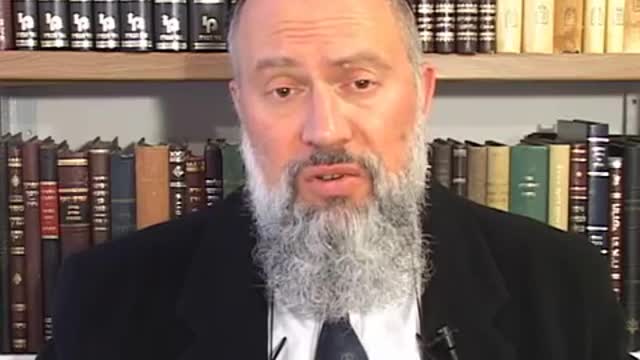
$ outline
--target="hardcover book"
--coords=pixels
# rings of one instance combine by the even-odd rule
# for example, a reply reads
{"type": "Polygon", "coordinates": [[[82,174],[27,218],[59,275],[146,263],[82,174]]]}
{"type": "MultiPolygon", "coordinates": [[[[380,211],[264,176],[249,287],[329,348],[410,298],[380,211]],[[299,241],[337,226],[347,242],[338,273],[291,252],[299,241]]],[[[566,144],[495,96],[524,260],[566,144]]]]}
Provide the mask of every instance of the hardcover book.
{"type": "Polygon", "coordinates": [[[218,143],[220,141],[213,141],[209,139],[206,144],[204,152],[205,160],[205,189],[207,206],[210,207],[222,199],[224,195],[223,182],[223,161],[222,152],[218,143]]]}
{"type": "Polygon", "coordinates": [[[496,0],[479,0],[478,35],[478,53],[496,53],[496,14],[497,10],[496,5],[496,0]]]}
{"type": "Polygon", "coordinates": [[[37,50],[40,46],[40,35],[38,9],[38,0],[13,0],[14,37],[16,49],[21,50],[37,50]]]}
{"type": "Polygon", "coordinates": [[[116,50],[120,48],[120,40],[121,24],[119,4],[119,0],[93,0],[94,22],[95,48],[98,50],[116,50]]]}
{"type": "Polygon", "coordinates": [[[154,16],[153,25],[154,29],[153,33],[154,37],[155,50],[162,51],[186,51],[188,48],[188,13],[187,0],[153,0],[154,10],[153,12],[154,16]]]}
{"type": "Polygon", "coordinates": [[[90,190],[92,243],[95,245],[107,242],[111,240],[111,220],[110,201],[111,197],[110,193],[111,189],[110,172],[110,156],[111,152],[117,145],[117,139],[111,142],[101,141],[98,137],[90,146],[88,151],[89,161],[90,190]]]}
{"type": "Polygon", "coordinates": [[[169,146],[163,144],[155,145],[147,144],[143,138],[138,143],[135,149],[136,183],[136,211],[137,228],[142,229],[160,223],[170,220],[169,187],[169,146]]]}
{"type": "Polygon", "coordinates": [[[176,144],[178,143],[169,145],[169,163],[170,185],[170,214],[172,219],[176,219],[182,217],[186,212],[187,193],[186,174],[186,162],[188,147],[186,144],[176,144]]]}
{"type": "Polygon", "coordinates": [[[435,0],[416,0],[415,11],[418,31],[421,41],[423,53],[431,53],[435,51],[435,0]]]}
{"type": "Polygon", "coordinates": [[[584,10],[584,4],[582,0],[555,0],[554,29],[554,53],[582,53],[584,10]]]}
{"type": "Polygon", "coordinates": [[[40,41],[41,49],[67,49],[69,46],[69,5],[68,0],[38,0],[39,27],[40,33],[40,41]]]}
{"type": "Polygon", "coordinates": [[[70,46],[72,50],[92,50],[94,47],[93,33],[94,35],[94,22],[92,4],[92,0],[69,0],[70,26],[70,46]]]}
{"type": "Polygon", "coordinates": [[[153,4],[152,0],[119,0],[120,20],[120,28],[121,50],[136,52],[145,52],[153,50],[153,4]]]}
{"type": "Polygon", "coordinates": [[[111,235],[114,240],[119,239],[128,234],[136,230],[137,225],[136,216],[136,186],[135,145],[131,144],[124,149],[115,149],[111,155],[111,235]]]}
{"type": "Polygon", "coordinates": [[[475,54],[478,50],[478,10],[479,0],[455,0],[455,15],[456,13],[455,24],[456,53],[464,54],[475,54]]]}
{"type": "Polygon", "coordinates": [[[510,191],[510,201],[509,208],[510,212],[526,216],[537,220],[541,222],[547,223],[548,215],[548,176],[549,166],[548,147],[543,145],[518,144],[511,147],[511,155],[510,182],[511,186],[510,191]]]}
{"type": "Polygon", "coordinates": [[[524,0],[523,12],[524,16],[523,31],[523,52],[528,53],[539,53],[548,54],[553,53],[554,19],[554,0],[524,0]]]}
{"type": "Polygon", "coordinates": [[[14,49],[15,45],[14,38],[13,21],[12,0],[0,0],[0,50],[9,50],[14,49]]]}
{"type": "Polygon", "coordinates": [[[522,34],[523,4],[523,0],[501,0],[497,2],[496,27],[496,31],[497,53],[521,53],[522,49],[522,34]]]}
{"type": "Polygon", "coordinates": [[[437,53],[454,53],[456,49],[455,36],[455,30],[456,26],[455,21],[455,0],[435,0],[435,49],[437,53]]]}
{"type": "Polygon", "coordinates": [[[227,4],[225,0],[189,0],[188,4],[189,8],[189,24],[190,28],[189,47],[190,51],[224,51],[227,49],[226,38],[226,34],[228,14],[227,4]]]}
{"type": "Polygon", "coordinates": [[[8,143],[11,138],[11,134],[6,134],[0,137],[0,352],[5,353],[11,352],[11,337],[10,300],[10,279],[9,252],[10,240],[9,217],[9,198],[8,165],[8,143]]]}

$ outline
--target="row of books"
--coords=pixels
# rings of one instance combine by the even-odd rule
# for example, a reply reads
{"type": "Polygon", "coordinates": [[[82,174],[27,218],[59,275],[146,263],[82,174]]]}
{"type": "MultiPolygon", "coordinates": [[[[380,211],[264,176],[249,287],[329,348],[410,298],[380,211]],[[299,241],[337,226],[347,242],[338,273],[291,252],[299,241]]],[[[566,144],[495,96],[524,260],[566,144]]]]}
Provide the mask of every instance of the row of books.
{"type": "MultiPolygon", "coordinates": [[[[489,140],[481,143],[450,138],[437,138],[430,142],[431,169],[433,178],[459,195],[486,206],[526,216],[564,231],[584,234],[585,240],[591,242],[608,261],[612,287],[624,309],[629,323],[637,324],[640,317],[640,205],[640,136],[611,134],[606,123],[582,120],[562,120],[557,121],[555,130],[534,132],[524,135],[518,143],[510,145],[489,140]]],[[[640,351],[640,332],[630,330],[630,351],[640,351]]]]}
{"type": "MultiPolygon", "coordinates": [[[[487,53],[640,53],[640,8],[634,5],[633,0],[408,0],[415,14],[424,53],[459,53],[464,54],[487,53]]],[[[172,51],[223,51],[227,50],[226,35],[229,17],[236,0],[215,0],[211,1],[181,0],[0,0],[0,49],[36,50],[69,49],[73,50],[172,51]]]]}
{"type": "Polygon", "coordinates": [[[0,353],[37,353],[53,333],[51,319],[56,277],[61,264],[70,255],[109,241],[115,241],[136,230],[183,216],[212,205],[244,183],[244,169],[238,146],[221,139],[207,142],[200,152],[194,148],[200,144],[173,142],[165,144],[149,144],[143,139],[124,148],[119,147],[117,139],[104,142],[98,137],[75,149],[70,149],[66,141],[58,143],[51,137],[41,140],[36,137],[23,140],[22,134],[8,134],[0,138],[0,353]]]}

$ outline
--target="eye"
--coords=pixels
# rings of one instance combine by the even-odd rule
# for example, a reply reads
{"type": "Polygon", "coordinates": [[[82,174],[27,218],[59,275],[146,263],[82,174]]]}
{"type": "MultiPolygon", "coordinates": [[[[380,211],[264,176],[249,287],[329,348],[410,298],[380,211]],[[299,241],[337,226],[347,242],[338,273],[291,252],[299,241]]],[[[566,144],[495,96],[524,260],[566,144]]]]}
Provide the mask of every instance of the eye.
{"type": "Polygon", "coordinates": [[[276,88],[274,91],[277,97],[282,98],[287,98],[292,93],[292,89],[288,87],[278,87],[280,88],[276,88]]]}
{"type": "Polygon", "coordinates": [[[354,80],[353,86],[358,90],[366,90],[372,87],[373,83],[371,80],[365,79],[359,79],[355,81],[354,80]]]}

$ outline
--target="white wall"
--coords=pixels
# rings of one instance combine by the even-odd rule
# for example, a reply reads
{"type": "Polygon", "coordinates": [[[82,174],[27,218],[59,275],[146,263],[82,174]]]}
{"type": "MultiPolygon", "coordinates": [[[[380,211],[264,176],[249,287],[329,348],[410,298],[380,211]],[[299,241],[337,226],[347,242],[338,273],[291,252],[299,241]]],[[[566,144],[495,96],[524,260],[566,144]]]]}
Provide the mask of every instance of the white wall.
{"type": "MultiPolygon", "coordinates": [[[[107,139],[119,135],[122,145],[145,136],[150,143],[185,138],[199,143],[209,137],[226,137],[234,141],[238,139],[237,123],[224,82],[192,82],[188,83],[97,83],[9,88],[4,91],[9,100],[9,129],[2,130],[19,131],[53,137],[58,140],[67,139],[74,147],[97,135],[107,139]]],[[[538,125],[551,126],[559,118],[584,118],[608,122],[612,133],[623,131],[624,91],[640,91],[640,83],[538,82],[439,82],[431,117],[431,137],[441,136],[480,141],[491,139],[512,143],[528,132],[535,131],[538,125]]]]}

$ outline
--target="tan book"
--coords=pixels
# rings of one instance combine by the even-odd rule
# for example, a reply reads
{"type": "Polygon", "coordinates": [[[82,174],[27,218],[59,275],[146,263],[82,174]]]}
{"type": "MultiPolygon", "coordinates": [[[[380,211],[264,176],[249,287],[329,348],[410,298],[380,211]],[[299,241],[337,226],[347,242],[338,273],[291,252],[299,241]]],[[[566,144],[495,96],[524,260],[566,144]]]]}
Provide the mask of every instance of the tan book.
{"type": "Polygon", "coordinates": [[[142,229],[169,220],[170,216],[170,210],[169,201],[170,197],[169,190],[169,145],[150,145],[145,143],[143,138],[137,145],[135,149],[136,191],[136,206],[137,228],[142,229]]]}
{"type": "Polygon", "coordinates": [[[554,7],[554,53],[582,53],[584,12],[583,7],[583,0],[555,0],[554,7]]]}
{"type": "Polygon", "coordinates": [[[484,206],[486,204],[487,184],[487,148],[484,146],[470,141],[466,141],[467,148],[468,166],[467,176],[468,186],[468,198],[473,201],[484,206]]]}
{"type": "Polygon", "coordinates": [[[583,47],[583,53],[604,53],[605,49],[605,42],[606,4],[606,0],[585,0],[584,32],[583,47]]]}
{"type": "Polygon", "coordinates": [[[624,17],[625,15],[623,42],[623,51],[626,53],[640,53],[640,0],[627,0],[625,4],[625,10],[624,17]]]}
{"type": "Polygon", "coordinates": [[[570,144],[549,144],[549,203],[548,224],[562,230],[567,231],[568,229],[569,207],[568,203],[569,199],[569,186],[570,148],[570,144]]]}
{"type": "Polygon", "coordinates": [[[487,206],[505,211],[509,211],[510,189],[510,147],[506,145],[491,141],[486,142],[487,148],[487,206]]]}
{"type": "Polygon", "coordinates": [[[607,0],[607,4],[606,27],[605,32],[606,36],[605,43],[605,51],[608,53],[622,53],[624,48],[624,24],[625,0],[607,0]]]}
{"type": "Polygon", "coordinates": [[[523,0],[499,0],[496,6],[496,51],[499,53],[520,53],[522,50],[522,30],[523,8],[523,0]]]}
{"type": "Polygon", "coordinates": [[[545,53],[549,54],[553,52],[554,20],[554,0],[524,0],[523,13],[524,13],[523,32],[523,52],[528,53],[545,53]]]}

